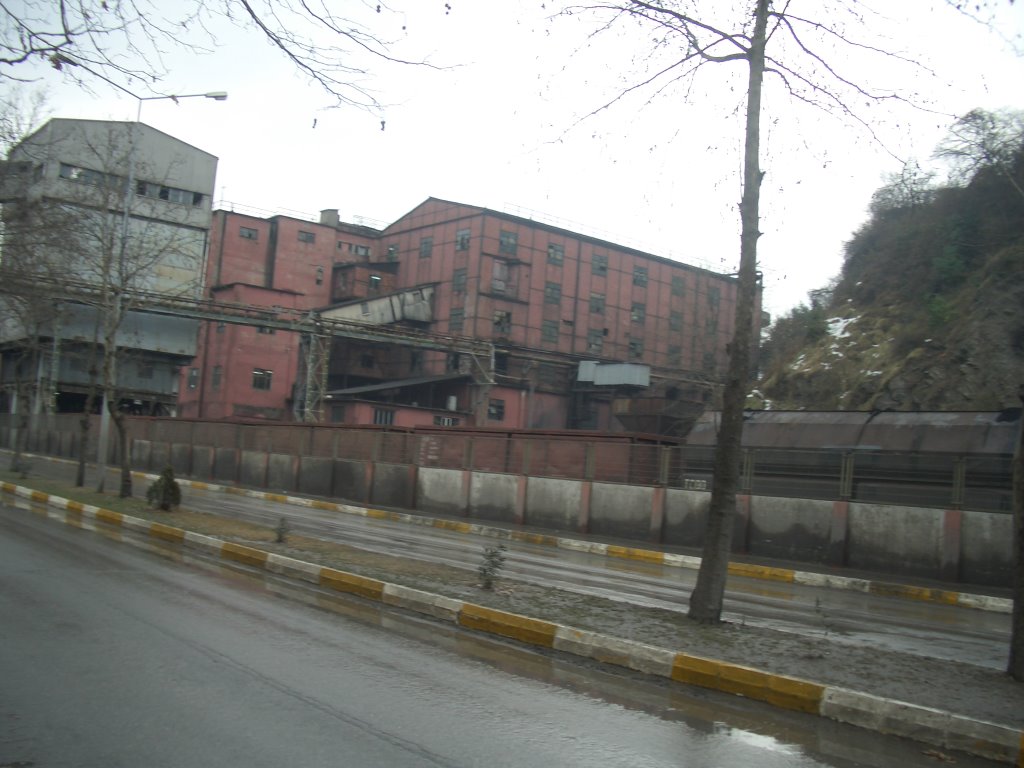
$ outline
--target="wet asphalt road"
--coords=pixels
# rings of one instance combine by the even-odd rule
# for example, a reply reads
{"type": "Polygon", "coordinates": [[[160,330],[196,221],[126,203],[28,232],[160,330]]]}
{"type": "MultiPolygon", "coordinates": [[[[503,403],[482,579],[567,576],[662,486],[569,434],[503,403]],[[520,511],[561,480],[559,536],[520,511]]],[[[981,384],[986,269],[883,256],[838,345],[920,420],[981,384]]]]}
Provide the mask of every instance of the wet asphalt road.
{"type": "MultiPolygon", "coordinates": [[[[4,505],[0,510],[0,764],[37,768],[171,766],[702,766],[920,766],[936,764],[918,745],[708,692],[689,693],[649,680],[613,674],[569,660],[548,657],[356,603],[333,602],[330,610],[276,597],[258,580],[217,566],[177,562],[4,505]]],[[[988,763],[958,756],[960,766],[982,766],[988,763]]]]}

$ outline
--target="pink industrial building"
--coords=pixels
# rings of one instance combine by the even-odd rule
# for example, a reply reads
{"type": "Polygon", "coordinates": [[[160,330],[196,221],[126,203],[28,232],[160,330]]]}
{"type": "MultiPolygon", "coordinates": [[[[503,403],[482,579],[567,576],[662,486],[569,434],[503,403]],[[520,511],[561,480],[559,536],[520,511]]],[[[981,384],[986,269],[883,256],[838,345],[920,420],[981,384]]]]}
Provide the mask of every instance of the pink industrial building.
{"type": "Polygon", "coordinates": [[[212,320],[202,323],[195,363],[182,374],[179,414],[186,417],[291,420],[314,411],[322,421],[353,424],[469,426],[508,429],[593,429],[678,433],[710,397],[726,363],[726,346],[731,338],[738,281],[734,278],[507,213],[431,198],[382,230],[340,222],[336,211],[325,210],[318,224],[284,216],[260,218],[223,210],[214,211],[206,276],[209,300],[231,311],[248,312],[248,323],[212,320]],[[312,375],[310,344],[284,320],[305,316],[323,319],[333,330],[321,355],[324,384],[312,409],[303,381],[312,375]],[[252,309],[264,309],[267,324],[252,321],[252,309]]]}

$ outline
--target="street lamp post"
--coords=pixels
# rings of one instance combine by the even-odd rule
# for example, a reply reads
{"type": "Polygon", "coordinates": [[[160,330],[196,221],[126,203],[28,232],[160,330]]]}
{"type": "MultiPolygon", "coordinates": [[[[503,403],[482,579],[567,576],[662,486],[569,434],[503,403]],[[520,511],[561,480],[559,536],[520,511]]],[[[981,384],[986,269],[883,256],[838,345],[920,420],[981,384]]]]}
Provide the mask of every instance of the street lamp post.
{"type": "MultiPolygon", "coordinates": [[[[141,114],[144,101],[170,100],[176,103],[185,98],[206,98],[224,102],[228,96],[227,92],[217,91],[202,93],[142,97],[109,80],[107,82],[135,98],[138,103],[136,120],[129,128],[129,149],[127,161],[128,165],[124,195],[117,267],[116,314],[114,321],[119,326],[123,319],[126,260],[132,205],[136,190],[136,132],[141,125],[141,114]]],[[[97,458],[101,468],[97,490],[101,493],[104,489],[108,452],[110,421],[110,408],[117,406],[108,402],[108,391],[116,380],[116,342],[117,328],[115,327],[104,342],[104,354],[107,358],[107,363],[104,367],[105,376],[101,406],[100,433],[98,437],[97,458]],[[108,344],[114,345],[114,349],[107,349],[108,344]]]]}

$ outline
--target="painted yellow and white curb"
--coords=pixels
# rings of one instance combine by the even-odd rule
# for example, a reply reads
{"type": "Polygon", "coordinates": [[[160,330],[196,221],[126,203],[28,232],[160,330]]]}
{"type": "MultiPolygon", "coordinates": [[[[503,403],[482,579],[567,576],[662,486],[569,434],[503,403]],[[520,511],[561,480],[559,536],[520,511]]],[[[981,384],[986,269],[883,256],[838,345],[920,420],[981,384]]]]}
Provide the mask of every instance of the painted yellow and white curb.
{"type": "MultiPolygon", "coordinates": [[[[701,561],[699,557],[575,539],[553,535],[509,529],[467,522],[378,509],[224,485],[178,479],[179,484],[198,490],[226,493],[273,502],[401,523],[425,526],[466,534],[471,534],[573,551],[670,567],[698,569],[701,561]]],[[[1006,598],[930,588],[746,563],[730,562],[729,575],[831,589],[856,591],[876,595],[944,604],[1007,614],[1012,612],[1013,600],[1006,598]]],[[[156,474],[134,473],[139,479],[156,480],[156,474]]]]}
{"type": "Polygon", "coordinates": [[[1024,730],[973,719],[938,710],[889,699],[617,638],[470,603],[322,566],[84,504],[9,483],[0,483],[0,490],[64,512],[64,523],[109,531],[126,530],[294,580],[385,605],[394,606],[474,630],[534,646],[567,653],[696,686],[738,695],[785,709],[814,714],[876,732],[906,737],[942,748],[953,749],[1024,768],[1024,730]]]}

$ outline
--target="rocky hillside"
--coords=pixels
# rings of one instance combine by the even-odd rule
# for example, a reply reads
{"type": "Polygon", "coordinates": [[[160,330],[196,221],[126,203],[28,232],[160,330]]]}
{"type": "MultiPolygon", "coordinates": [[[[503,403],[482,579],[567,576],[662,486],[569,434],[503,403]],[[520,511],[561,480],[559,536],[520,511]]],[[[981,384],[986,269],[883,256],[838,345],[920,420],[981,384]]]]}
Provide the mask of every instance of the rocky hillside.
{"type": "Polygon", "coordinates": [[[1019,405],[1018,389],[1024,382],[1024,147],[1018,143],[1009,163],[978,166],[963,186],[932,187],[921,183],[907,193],[905,177],[878,191],[873,200],[871,218],[847,243],[843,271],[830,288],[812,293],[810,306],[802,306],[774,322],[762,347],[760,387],[749,405],[777,409],[996,410],[1019,405]]]}

